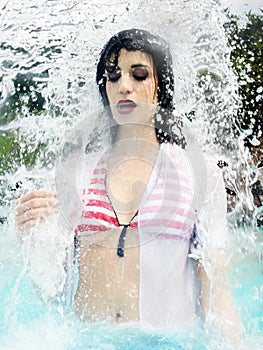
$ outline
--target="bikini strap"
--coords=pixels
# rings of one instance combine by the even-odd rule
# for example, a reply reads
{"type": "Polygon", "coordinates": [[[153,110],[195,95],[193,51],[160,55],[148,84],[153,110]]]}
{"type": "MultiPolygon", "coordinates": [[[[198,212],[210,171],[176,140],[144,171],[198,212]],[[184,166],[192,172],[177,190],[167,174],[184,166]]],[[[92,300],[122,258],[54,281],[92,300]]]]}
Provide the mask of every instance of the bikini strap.
{"type": "Polygon", "coordinates": [[[128,225],[123,225],[123,228],[120,235],[118,243],[117,254],[120,257],[124,257],[124,245],[126,236],[127,228],[130,226],[128,225]]]}

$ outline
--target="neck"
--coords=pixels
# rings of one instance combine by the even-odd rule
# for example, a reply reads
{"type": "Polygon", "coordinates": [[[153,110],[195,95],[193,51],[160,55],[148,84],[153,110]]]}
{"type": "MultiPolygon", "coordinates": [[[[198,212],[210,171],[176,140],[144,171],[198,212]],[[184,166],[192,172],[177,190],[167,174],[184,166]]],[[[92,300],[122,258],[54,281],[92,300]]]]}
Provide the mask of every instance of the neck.
{"type": "Polygon", "coordinates": [[[155,130],[154,126],[143,124],[145,125],[138,124],[128,123],[130,124],[121,125],[117,136],[117,141],[130,140],[136,140],[140,139],[140,140],[152,143],[156,145],[160,145],[157,139],[155,130]]]}
{"type": "Polygon", "coordinates": [[[121,125],[117,137],[116,141],[116,145],[114,148],[114,154],[123,157],[132,158],[147,159],[149,162],[154,163],[160,146],[156,136],[155,128],[151,125],[125,124],[127,125],[121,125]]]}

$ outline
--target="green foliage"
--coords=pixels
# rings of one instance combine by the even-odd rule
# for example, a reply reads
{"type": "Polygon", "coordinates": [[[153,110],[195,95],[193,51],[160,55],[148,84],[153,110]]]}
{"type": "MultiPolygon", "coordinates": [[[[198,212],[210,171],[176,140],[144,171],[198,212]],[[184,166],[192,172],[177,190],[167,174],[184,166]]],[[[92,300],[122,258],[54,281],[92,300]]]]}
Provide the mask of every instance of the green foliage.
{"type": "Polygon", "coordinates": [[[11,132],[10,131],[6,132],[0,131],[0,175],[3,175],[7,172],[13,172],[17,170],[22,164],[28,168],[33,167],[37,159],[45,150],[45,144],[40,143],[35,146],[31,144],[25,143],[24,137],[19,137],[19,131],[11,132]]]}
{"type": "MultiPolygon", "coordinates": [[[[30,114],[42,114],[44,111],[44,107],[45,101],[40,92],[39,91],[40,87],[35,80],[37,76],[30,73],[26,74],[22,74],[18,73],[13,81],[15,93],[9,95],[4,103],[1,104],[0,111],[0,126],[8,124],[11,121],[20,117],[24,117],[30,114]],[[23,107],[24,109],[23,114],[22,111],[23,107]]],[[[48,77],[46,71],[41,77],[48,77]]]]}
{"type": "Polygon", "coordinates": [[[263,80],[263,65],[262,61],[263,53],[263,39],[262,35],[263,23],[263,16],[254,14],[250,12],[246,13],[247,20],[245,24],[241,25],[239,17],[231,15],[228,11],[227,15],[229,20],[225,25],[226,32],[228,37],[229,43],[232,49],[231,55],[231,59],[235,72],[237,73],[239,85],[239,93],[241,97],[241,101],[242,105],[238,114],[238,118],[243,129],[250,129],[252,133],[249,139],[261,137],[263,130],[263,88],[262,84],[263,80]]]}
{"type": "Polygon", "coordinates": [[[0,151],[1,149],[0,156],[0,173],[2,176],[4,172],[13,169],[17,168],[20,161],[20,157],[19,146],[16,142],[14,133],[8,132],[1,132],[0,135],[0,151]]]}
{"type": "MultiPolygon", "coordinates": [[[[26,117],[30,115],[39,115],[44,114],[44,99],[38,90],[38,86],[34,80],[36,77],[29,73],[27,74],[18,74],[13,82],[14,84],[15,93],[9,95],[0,108],[0,125],[8,125],[11,121],[26,117]]],[[[9,131],[0,130],[0,176],[8,172],[15,172],[22,164],[29,168],[33,167],[41,152],[43,153],[45,149],[45,145],[41,143],[35,146],[34,140],[25,140],[19,133],[19,128],[9,131]]]]}

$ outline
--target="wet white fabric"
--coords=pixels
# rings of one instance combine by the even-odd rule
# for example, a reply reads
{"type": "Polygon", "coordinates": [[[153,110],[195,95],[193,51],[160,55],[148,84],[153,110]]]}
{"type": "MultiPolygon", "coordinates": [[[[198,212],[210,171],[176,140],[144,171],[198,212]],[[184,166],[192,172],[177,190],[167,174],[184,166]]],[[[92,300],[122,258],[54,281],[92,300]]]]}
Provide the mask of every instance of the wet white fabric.
{"type": "MultiPolygon", "coordinates": [[[[198,318],[198,295],[199,289],[196,275],[194,259],[202,258],[207,252],[211,254],[225,244],[226,221],[226,198],[224,186],[220,170],[213,161],[207,161],[207,196],[196,212],[195,190],[196,192],[195,172],[185,151],[176,145],[162,144],[144,197],[138,213],[138,227],[140,234],[140,296],[139,303],[140,321],[145,322],[154,326],[174,327],[198,318]],[[194,225],[197,224],[197,233],[203,242],[197,246],[191,243],[191,237],[194,225]]],[[[45,235],[46,249],[43,250],[42,235],[38,236],[40,244],[36,244],[31,254],[31,277],[37,285],[41,288],[45,298],[54,296],[62,291],[65,280],[65,250],[69,245],[69,239],[73,248],[73,231],[69,233],[68,228],[63,231],[63,240],[59,234],[52,235],[50,242],[45,235]],[[60,244],[55,244],[56,238],[60,244]],[[53,276],[49,277],[51,269],[53,276]],[[39,269],[42,264],[45,268],[39,269]],[[53,284],[53,288],[49,288],[53,284]]],[[[86,170],[77,172],[80,180],[77,185],[79,195],[87,183],[87,175],[86,170]]],[[[93,156],[93,163],[89,162],[89,179],[103,152],[98,152],[97,156],[93,156]]],[[[67,287],[71,295],[73,287],[73,278],[67,278],[67,287]]],[[[73,266],[72,262],[68,262],[66,269],[69,277],[73,266]]],[[[77,213],[71,224],[80,217],[82,213],[77,213]]],[[[42,225],[41,230],[46,231],[42,225]]]]}
{"type": "MultiPolygon", "coordinates": [[[[213,162],[207,162],[207,171],[208,177],[206,198],[197,211],[197,218],[187,227],[193,229],[195,222],[197,227],[199,246],[190,242],[191,231],[174,232],[172,235],[162,234],[166,232],[167,222],[163,221],[162,232],[154,232],[154,224],[152,227],[150,220],[146,225],[142,225],[139,217],[139,225],[141,242],[140,253],[140,320],[155,326],[172,327],[181,325],[185,322],[195,321],[199,315],[198,300],[199,288],[194,261],[191,257],[195,259],[204,258],[204,252],[208,250],[211,254],[214,250],[224,246],[226,229],[226,197],[220,170],[213,162]]],[[[179,159],[180,166],[184,171],[184,176],[188,181],[188,186],[192,187],[192,195],[195,191],[193,170],[186,154],[176,146],[164,145],[165,151],[160,154],[160,172],[149,184],[149,197],[156,183],[161,180],[165,190],[165,184],[176,181],[180,178],[180,171],[176,166],[176,162],[170,162],[172,158],[179,159]]],[[[170,205],[170,221],[176,220],[176,206],[170,205]]],[[[194,198],[189,204],[188,212],[195,212],[194,198]]],[[[163,191],[163,198],[169,196],[170,192],[163,191]]],[[[182,191],[179,200],[183,198],[183,192],[184,186],[180,186],[182,191]]],[[[167,207],[167,203],[164,198],[164,211],[167,207]]],[[[158,215],[163,217],[161,207],[158,215]]]]}

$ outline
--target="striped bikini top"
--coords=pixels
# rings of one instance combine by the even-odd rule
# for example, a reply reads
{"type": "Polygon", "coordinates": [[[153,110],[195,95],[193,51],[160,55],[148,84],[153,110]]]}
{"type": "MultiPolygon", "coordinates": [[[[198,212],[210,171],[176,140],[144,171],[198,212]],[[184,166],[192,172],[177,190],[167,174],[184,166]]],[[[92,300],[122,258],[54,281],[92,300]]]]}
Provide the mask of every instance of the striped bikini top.
{"type": "MultiPolygon", "coordinates": [[[[94,232],[103,231],[115,228],[120,226],[118,219],[110,200],[106,190],[106,160],[101,158],[93,172],[89,187],[83,189],[82,194],[82,203],[86,209],[82,211],[82,216],[83,222],[78,227],[78,232],[94,232]]],[[[130,227],[138,227],[137,214],[136,214],[129,224],[130,227]]]]}
{"type": "MultiPolygon", "coordinates": [[[[130,223],[129,227],[138,227],[149,235],[155,235],[183,240],[189,240],[194,227],[195,217],[195,211],[193,205],[193,197],[194,191],[192,170],[184,150],[174,144],[163,143],[160,147],[156,161],[140,206],[136,214],[130,223]]],[[[97,162],[93,171],[87,187],[82,189],[82,200],[83,208],[81,220],[77,227],[77,234],[82,235],[91,234],[95,232],[109,230],[120,226],[118,220],[106,191],[106,168],[107,160],[104,154],[97,162]]]]}

